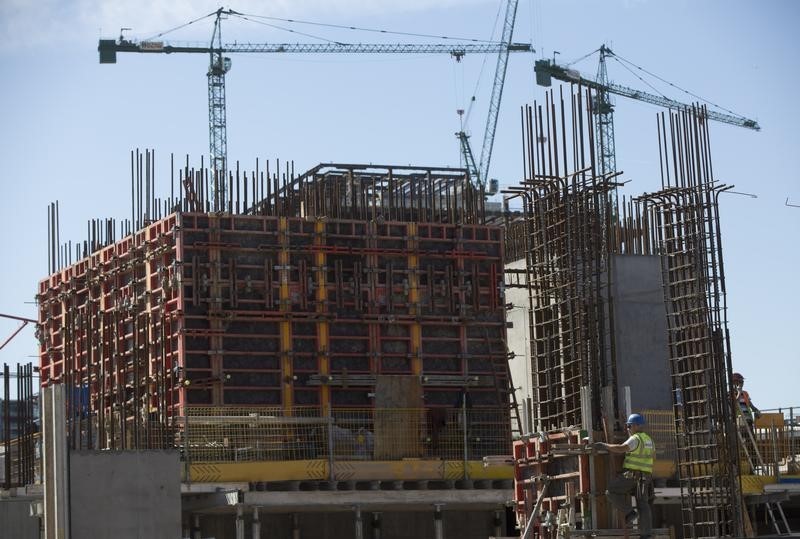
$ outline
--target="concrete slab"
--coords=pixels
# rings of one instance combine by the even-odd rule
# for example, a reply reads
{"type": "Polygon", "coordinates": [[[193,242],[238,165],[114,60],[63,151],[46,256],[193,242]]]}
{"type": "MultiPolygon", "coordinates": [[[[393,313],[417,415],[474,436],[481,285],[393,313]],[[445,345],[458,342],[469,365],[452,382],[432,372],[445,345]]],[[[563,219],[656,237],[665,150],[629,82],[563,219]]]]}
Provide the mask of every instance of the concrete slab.
{"type": "Polygon", "coordinates": [[[365,511],[395,511],[399,512],[432,510],[435,505],[441,505],[448,510],[485,510],[502,509],[513,500],[513,490],[438,490],[416,491],[374,491],[292,492],[244,492],[243,502],[245,505],[258,506],[262,512],[271,513],[351,511],[354,506],[359,506],[365,511]]]}

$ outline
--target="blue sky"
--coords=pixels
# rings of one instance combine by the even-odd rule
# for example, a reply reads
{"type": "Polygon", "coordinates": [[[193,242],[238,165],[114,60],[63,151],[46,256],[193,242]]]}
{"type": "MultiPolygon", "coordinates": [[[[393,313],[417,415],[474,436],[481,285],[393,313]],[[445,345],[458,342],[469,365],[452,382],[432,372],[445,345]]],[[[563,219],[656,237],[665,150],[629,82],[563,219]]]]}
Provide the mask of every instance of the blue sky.
{"type": "MultiPolygon", "coordinates": [[[[759,120],[761,133],[717,124],[710,129],[715,178],[758,197],[726,196],[721,206],[734,369],[743,372],[753,399],[762,408],[799,404],[800,354],[795,337],[798,330],[800,208],[785,207],[784,200],[800,205],[800,181],[794,160],[800,147],[800,108],[797,103],[800,3],[789,1],[520,0],[514,40],[532,42],[538,54],[511,56],[490,174],[508,186],[521,177],[519,107],[545,95],[533,82],[533,60],[559,50],[561,62],[576,59],[606,43],[620,55],[678,85],[738,113],[759,120]]],[[[169,153],[196,163],[208,151],[206,57],[199,55],[120,55],[117,65],[99,65],[96,50],[98,37],[116,37],[123,26],[130,37],[148,37],[215,10],[219,5],[207,1],[3,0],[0,4],[3,129],[0,133],[2,264],[0,268],[0,312],[35,317],[34,296],[38,280],[46,274],[46,206],[52,200],[60,200],[62,239],[84,239],[87,218],[123,217],[129,213],[129,151],[153,147],[157,153],[157,182],[162,193],[168,192],[169,153]]],[[[447,56],[282,56],[237,55],[227,79],[229,159],[252,169],[256,158],[293,160],[298,171],[322,161],[458,166],[457,111],[478,88],[469,124],[475,149],[480,147],[495,59],[479,56],[468,57],[458,64],[447,56]]],[[[500,3],[496,0],[289,0],[268,2],[245,1],[224,6],[246,13],[406,32],[490,39],[500,3]]],[[[656,107],[619,98],[615,118],[618,168],[625,172],[626,196],[654,190],[659,186],[655,123],[656,107]]],[[[318,42],[273,28],[227,21],[224,41],[318,42]]],[[[346,42],[411,41],[405,37],[281,24],[304,32],[346,42]]],[[[0,353],[0,362],[37,361],[33,330],[27,329],[0,353]]],[[[166,36],[178,40],[208,40],[211,28],[207,21],[166,36]]],[[[612,62],[608,74],[615,82],[643,89],[643,84],[612,62]]],[[[575,66],[590,77],[596,70],[596,56],[575,66]]],[[[16,329],[15,322],[0,319],[0,341],[16,329]]],[[[692,98],[672,91],[667,96],[686,101],[692,98]]]]}

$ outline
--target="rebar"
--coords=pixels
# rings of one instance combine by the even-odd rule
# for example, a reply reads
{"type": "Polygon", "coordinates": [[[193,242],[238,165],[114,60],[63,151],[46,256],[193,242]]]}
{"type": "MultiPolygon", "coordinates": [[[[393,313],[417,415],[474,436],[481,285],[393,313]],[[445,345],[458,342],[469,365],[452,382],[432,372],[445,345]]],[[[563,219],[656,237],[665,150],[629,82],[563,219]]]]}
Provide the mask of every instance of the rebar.
{"type": "Polygon", "coordinates": [[[730,345],[727,323],[727,313],[718,201],[719,194],[732,187],[719,184],[713,179],[707,125],[704,121],[702,108],[659,115],[659,145],[661,152],[662,190],[641,196],[637,201],[641,214],[646,215],[662,265],[662,278],[666,308],[678,458],[678,475],[680,482],[685,537],[711,537],[738,536],[743,533],[741,493],[739,486],[738,445],[733,414],[730,345]]]}
{"type": "Polygon", "coordinates": [[[0,484],[5,489],[32,484],[38,475],[36,455],[36,445],[39,440],[37,429],[37,402],[38,396],[34,394],[33,388],[35,373],[32,363],[16,365],[16,373],[12,372],[8,364],[4,364],[1,375],[3,379],[3,394],[0,400],[0,432],[2,432],[3,454],[3,479],[0,484]],[[11,397],[12,377],[16,380],[14,398],[11,397]]]}
{"type": "Polygon", "coordinates": [[[535,430],[552,434],[583,426],[610,434],[605,422],[619,416],[611,275],[616,255],[656,255],[661,260],[676,438],[675,444],[682,498],[683,537],[717,537],[743,534],[736,435],[731,398],[731,360],[718,197],[732,188],[714,181],[708,131],[702,108],[661,115],[657,124],[662,188],[656,192],[617,201],[615,176],[600,175],[594,154],[592,97],[580,89],[571,96],[571,109],[564,104],[563,89],[557,103],[551,91],[543,103],[522,109],[524,182],[503,192],[508,200],[520,199],[523,210],[506,221],[506,250],[510,261],[525,258],[526,269],[507,273],[506,286],[528,289],[535,430]],[[583,387],[589,403],[582,408],[580,395],[583,387]]]}
{"type": "Polygon", "coordinates": [[[562,93],[557,104],[551,92],[543,105],[523,108],[523,145],[525,156],[525,180],[520,187],[505,192],[508,198],[521,198],[523,206],[522,218],[507,230],[507,240],[514,245],[512,251],[526,255],[527,269],[523,281],[528,290],[532,360],[535,364],[533,382],[536,430],[547,431],[584,424],[584,420],[599,429],[604,415],[613,414],[613,410],[604,410],[601,401],[602,388],[613,384],[615,364],[613,345],[613,313],[608,300],[610,259],[613,232],[611,193],[615,190],[614,175],[599,176],[591,148],[592,127],[590,114],[583,114],[584,98],[579,90],[566,105],[562,93]],[[580,392],[583,386],[590,387],[592,418],[582,418],[580,392]]]}

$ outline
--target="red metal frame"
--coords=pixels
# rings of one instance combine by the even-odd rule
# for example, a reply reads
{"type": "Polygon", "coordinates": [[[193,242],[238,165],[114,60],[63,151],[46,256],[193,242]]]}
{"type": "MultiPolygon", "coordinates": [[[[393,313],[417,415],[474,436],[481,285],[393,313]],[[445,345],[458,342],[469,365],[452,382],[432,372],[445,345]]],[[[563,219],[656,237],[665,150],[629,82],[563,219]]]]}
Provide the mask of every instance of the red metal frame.
{"type": "MultiPolygon", "coordinates": [[[[89,395],[74,397],[70,413],[103,416],[87,445],[125,444],[124,436],[136,436],[154,420],[167,421],[192,405],[252,405],[371,406],[371,388],[356,384],[308,384],[312,376],[374,375],[392,373],[493,378],[494,385],[470,388],[472,406],[507,406],[507,388],[504,302],[502,298],[502,229],[494,226],[314,219],[276,216],[178,213],[156,222],[39,282],[39,296],[42,337],[40,358],[42,386],[63,381],[89,395]],[[122,410],[133,431],[117,421],[122,410]]],[[[453,384],[438,386],[424,385],[426,407],[456,406],[463,390],[453,384]]]]}

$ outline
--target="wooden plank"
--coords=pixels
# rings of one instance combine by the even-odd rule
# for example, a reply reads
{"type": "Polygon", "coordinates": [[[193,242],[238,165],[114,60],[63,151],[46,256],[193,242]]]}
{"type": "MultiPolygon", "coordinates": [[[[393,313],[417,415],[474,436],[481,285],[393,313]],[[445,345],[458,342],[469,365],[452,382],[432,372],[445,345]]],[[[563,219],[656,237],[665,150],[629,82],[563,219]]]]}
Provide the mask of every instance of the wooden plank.
{"type": "Polygon", "coordinates": [[[422,415],[415,415],[410,410],[422,408],[422,389],[419,376],[411,375],[379,375],[376,380],[375,403],[376,412],[374,421],[375,431],[374,459],[393,459],[421,457],[423,449],[422,444],[422,415]]]}

